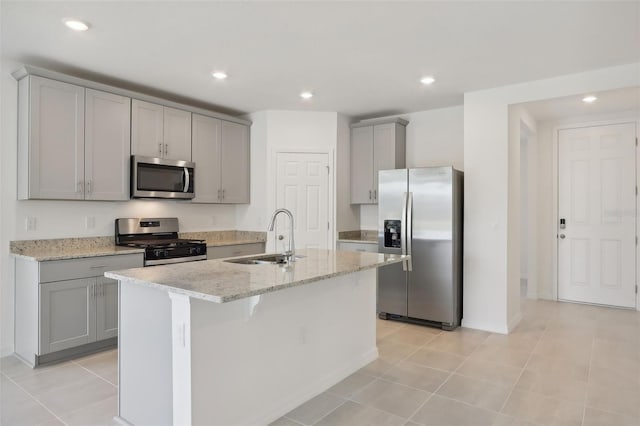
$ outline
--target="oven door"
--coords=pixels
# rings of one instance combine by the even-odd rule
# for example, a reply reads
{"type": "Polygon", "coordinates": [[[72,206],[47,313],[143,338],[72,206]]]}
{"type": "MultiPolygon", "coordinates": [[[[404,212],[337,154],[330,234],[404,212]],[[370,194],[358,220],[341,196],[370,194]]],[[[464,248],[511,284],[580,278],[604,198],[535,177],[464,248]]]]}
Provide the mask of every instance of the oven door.
{"type": "Polygon", "coordinates": [[[194,198],[194,173],[195,163],[187,161],[168,160],[159,158],[136,156],[132,156],[131,167],[131,198],[155,198],[188,199],[194,198]]]}

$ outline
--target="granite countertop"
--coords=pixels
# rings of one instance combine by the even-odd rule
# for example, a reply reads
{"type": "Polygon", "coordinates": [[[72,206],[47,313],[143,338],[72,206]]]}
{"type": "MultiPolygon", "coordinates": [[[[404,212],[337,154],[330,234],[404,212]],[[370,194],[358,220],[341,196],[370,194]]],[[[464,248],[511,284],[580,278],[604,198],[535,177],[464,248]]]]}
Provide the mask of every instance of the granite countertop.
{"type": "Polygon", "coordinates": [[[145,286],[153,287],[217,303],[223,303],[305,284],[389,264],[401,262],[406,256],[372,253],[311,249],[297,250],[296,255],[306,256],[286,267],[269,264],[249,265],[230,263],[219,260],[211,260],[124,270],[107,272],[104,276],[145,286]]]}
{"type": "MultiPolygon", "coordinates": [[[[137,253],[143,253],[144,249],[116,246],[113,236],[105,237],[66,238],[60,239],[26,240],[10,241],[10,252],[11,256],[37,261],[49,261],[103,256],[122,255],[137,253]]],[[[233,231],[212,231],[179,233],[180,238],[193,239],[200,239],[205,241],[208,247],[266,242],[266,232],[238,231],[233,231]]]]}
{"type": "Polygon", "coordinates": [[[354,231],[342,231],[338,233],[338,242],[358,243],[373,244],[377,244],[378,234],[376,230],[356,230],[354,231]]]}

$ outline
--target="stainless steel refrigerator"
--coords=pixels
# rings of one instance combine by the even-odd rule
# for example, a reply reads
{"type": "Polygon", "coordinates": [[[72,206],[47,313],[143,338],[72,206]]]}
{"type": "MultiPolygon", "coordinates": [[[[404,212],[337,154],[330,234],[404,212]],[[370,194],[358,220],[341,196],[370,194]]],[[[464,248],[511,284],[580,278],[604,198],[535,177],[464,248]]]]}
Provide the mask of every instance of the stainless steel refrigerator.
{"type": "Polygon", "coordinates": [[[410,254],[412,259],[402,263],[385,266],[378,271],[378,310],[380,318],[427,322],[449,331],[460,325],[462,313],[462,257],[463,173],[451,167],[432,167],[424,168],[385,170],[379,172],[378,243],[379,253],[410,254]]]}

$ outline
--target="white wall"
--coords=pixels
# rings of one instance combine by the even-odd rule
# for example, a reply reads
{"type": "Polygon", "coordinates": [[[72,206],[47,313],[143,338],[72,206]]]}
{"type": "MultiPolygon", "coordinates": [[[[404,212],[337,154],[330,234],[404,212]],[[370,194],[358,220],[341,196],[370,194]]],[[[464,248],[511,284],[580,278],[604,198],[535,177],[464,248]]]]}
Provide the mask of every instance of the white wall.
{"type": "Polygon", "coordinates": [[[94,236],[110,236],[114,234],[114,219],[120,217],[154,217],[175,216],[179,217],[181,230],[188,231],[236,229],[235,214],[235,205],[197,205],[186,202],[138,200],[123,202],[45,201],[17,201],[17,83],[10,74],[21,66],[4,61],[2,65],[0,79],[1,130],[0,137],[0,179],[1,184],[0,207],[1,222],[0,227],[0,307],[1,311],[0,348],[0,356],[13,352],[13,261],[9,254],[9,241],[23,239],[39,239],[94,236]],[[36,221],[36,230],[26,232],[25,221],[27,217],[34,217],[36,221]],[[85,227],[85,217],[94,217],[95,225],[90,230],[85,227]]]}
{"type": "Polygon", "coordinates": [[[464,114],[465,221],[464,247],[464,326],[497,332],[506,333],[517,321],[519,306],[510,306],[510,295],[519,290],[519,229],[510,220],[519,220],[519,198],[514,192],[519,192],[519,155],[514,155],[519,146],[519,139],[510,140],[509,105],[531,101],[636,86],[640,83],[640,63],[632,64],[480,91],[465,93],[464,114]]]}
{"type": "Polygon", "coordinates": [[[557,129],[566,127],[590,125],[600,125],[620,121],[635,121],[640,130],[640,110],[627,110],[614,113],[576,116],[563,119],[542,121],[538,123],[538,136],[539,158],[536,166],[538,175],[537,188],[538,199],[537,214],[539,222],[539,247],[537,252],[539,281],[537,286],[538,298],[557,300],[557,237],[557,226],[556,222],[557,208],[556,198],[557,190],[557,129]]]}
{"type": "MultiPolygon", "coordinates": [[[[336,151],[338,136],[338,113],[332,112],[287,111],[270,110],[252,114],[251,119],[256,123],[252,128],[251,144],[252,152],[252,201],[250,206],[239,207],[236,224],[239,229],[247,229],[267,231],[267,225],[272,213],[276,208],[276,176],[275,165],[277,152],[327,152],[331,163],[333,163],[336,151]],[[254,192],[257,196],[253,197],[254,192]]],[[[329,199],[331,203],[332,215],[335,219],[335,206],[333,201],[335,190],[335,168],[332,164],[333,183],[330,188],[329,199]]],[[[273,232],[269,232],[267,238],[267,251],[276,250],[273,232]]],[[[329,247],[334,246],[335,221],[333,227],[330,231],[329,247]]]]}
{"type": "MultiPolygon", "coordinates": [[[[417,112],[398,116],[409,121],[406,131],[406,164],[407,168],[452,165],[457,169],[464,170],[464,109],[461,105],[452,107],[417,112]]],[[[377,229],[377,205],[361,205],[360,210],[360,229],[377,229]]]]}

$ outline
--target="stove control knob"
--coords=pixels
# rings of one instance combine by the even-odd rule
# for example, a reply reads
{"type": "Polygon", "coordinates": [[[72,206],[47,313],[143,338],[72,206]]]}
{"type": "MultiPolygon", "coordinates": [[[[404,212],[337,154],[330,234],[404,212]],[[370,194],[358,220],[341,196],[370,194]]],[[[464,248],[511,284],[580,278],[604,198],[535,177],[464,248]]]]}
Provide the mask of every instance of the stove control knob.
{"type": "Polygon", "coordinates": [[[156,249],[154,250],[154,254],[156,257],[160,257],[162,253],[162,250],[158,249],[156,249]]]}

